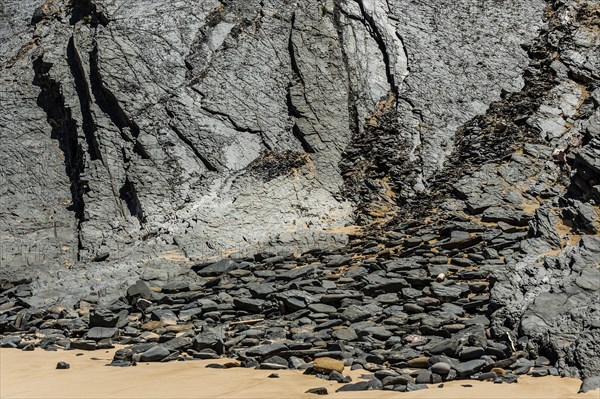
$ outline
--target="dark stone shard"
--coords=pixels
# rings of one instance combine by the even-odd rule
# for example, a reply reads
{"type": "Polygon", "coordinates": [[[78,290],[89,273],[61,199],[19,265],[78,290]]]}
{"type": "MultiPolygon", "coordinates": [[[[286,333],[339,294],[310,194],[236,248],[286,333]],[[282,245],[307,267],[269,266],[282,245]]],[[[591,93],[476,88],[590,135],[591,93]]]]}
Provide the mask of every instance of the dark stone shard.
{"type": "Polygon", "coordinates": [[[214,363],[210,363],[205,366],[206,368],[219,369],[227,369],[227,368],[224,364],[214,363]]]}
{"type": "Polygon", "coordinates": [[[209,264],[202,264],[193,266],[192,268],[199,276],[204,277],[210,277],[219,276],[239,267],[238,263],[230,259],[224,259],[217,262],[209,264]]]}
{"type": "Polygon", "coordinates": [[[386,340],[393,336],[392,332],[381,326],[371,326],[363,328],[357,328],[357,333],[359,337],[364,337],[366,334],[380,340],[386,340]]]}
{"type": "Polygon", "coordinates": [[[409,383],[413,383],[415,382],[414,378],[409,375],[405,374],[401,375],[391,376],[389,376],[382,379],[382,384],[385,386],[389,386],[389,385],[393,386],[400,385],[408,385],[409,383]]]}
{"type": "Polygon", "coordinates": [[[262,283],[260,284],[255,284],[248,286],[248,288],[253,297],[256,298],[265,299],[269,295],[279,291],[274,284],[270,283],[262,283]]]}
{"type": "Polygon", "coordinates": [[[143,312],[145,312],[151,305],[152,307],[152,302],[143,298],[137,298],[139,299],[135,300],[135,307],[143,312]]]}
{"type": "Polygon", "coordinates": [[[262,345],[246,349],[246,356],[255,357],[263,357],[276,354],[288,349],[286,345],[280,344],[273,344],[269,345],[262,345]]]}
{"type": "Polygon", "coordinates": [[[287,360],[279,356],[274,355],[276,356],[271,356],[265,359],[264,359],[262,363],[266,363],[275,364],[288,368],[289,364],[287,360]]]}
{"type": "Polygon", "coordinates": [[[205,349],[213,349],[218,351],[216,352],[222,351],[222,340],[215,333],[209,332],[204,332],[195,336],[192,343],[194,350],[201,351],[205,349]]]}
{"type": "Polygon", "coordinates": [[[398,375],[398,373],[392,370],[386,369],[382,369],[384,370],[379,370],[374,373],[375,378],[376,378],[383,381],[385,378],[390,377],[397,377],[398,375]]]}
{"type": "Polygon", "coordinates": [[[459,359],[463,361],[466,361],[480,358],[482,356],[485,354],[485,350],[481,347],[464,347],[460,350],[459,355],[459,359]]]}
{"type": "Polygon", "coordinates": [[[328,380],[339,382],[337,383],[342,383],[346,382],[346,380],[344,376],[338,371],[334,370],[330,372],[328,378],[330,379],[328,380]]]}
{"type": "Polygon", "coordinates": [[[179,351],[175,351],[173,352],[172,352],[167,356],[161,359],[160,361],[163,362],[167,362],[174,361],[179,359],[180,352],[179,351]]]}
{"type": "Polygon", "coordinates": [[[192,320],[201,316],[203,309],[199,307],[194,307],[196,308],[192,308],[181,310],[179,313],[179,320],[184,322],[192,320]]]}
{"type": "Polygon", "coordinates": [[[300,267],[278,273],[277,278],[285,281],[301,279],[307,279],[308,276],[313,275],[319,270],[317,266],[308,266],[306,267],[300,267]]]}
{"type": "Polygon", "coordinates": [[[441,375],[447,375],[450,371],[452,366],[448,363],[442,362],[437,362],[431,366],[431,371],[434,373],[441,375]]]}
{"type": "Polygon", "coordinates": [[[104,327],[111,328],[113,327],[122,328],[126,326],[128,322],[127,319],[128,312],[125,310],[120,311],[119,313],[115,313],[108,309],[103,308],[99,308],[94,310],[90,314],[90,321],[89,323],[90,327],[104,327]]]}
{"type": "Polygon", "coordinates": [[[210,349],[205,349],[201,351],[196,351],[192,349],[187,349],[187,353],[191,355],[193,358],[197,359],[210,360],[214,360],[220,358],[220,355],[218,354],[214,351],[210,349]]]}
{"type": "Polygon", "coordinates": [[[112,338],[117,334],[118,330],[117,328],[97,327],[93,327],[87,332],[86,336],[88,339],[97,340],[112,338]]]}
{"type": "Polygon", "coordinates": [[[96,350],[97,346],[96,341],[90,340],[76,340],[71,342],[70,347],[72,349],[87,350],[91,351],[92,350],[96,350]]]}
{"type": "Polygon", "coordinates": [[[418,305],[416,304],[408,303],[403,306],[405,312],[411,314],[417,314],[422,313],[425,311],[424,307],[418,305]]]}
{"type": "Polygon", "coordinates": [[[464,378],[469,377],[479,371],[486,365],[486,361],[481,359],[471,360],[466,362],[462,362],[458,364],[453,366],[453,368],[457,373],[459,377],[464,378]]]}
{"type": "Polygon", "coordinates": [[[136,364],[130,361],[118,360],[114,360],[110,362],[112,363],[106,365],[106,366],[115,367],[128,367],[133,366],[136,364]]]}
{"type": "Polygon", "coordinates": [[[276,363],[261,362],[258,367],[259,369],[268,370],[284,370],[288,368],[287,366],[276,363]]]}
{"type": "Polygon", "coordinates": [[[351,328],[342,328],[335,330],[332,334],[332,336],[337,339],[344,341],[353,341],[358,339],[358,335],[357,335],[355,330],[351,328]]]}
{"type": "Polygon", "coordinates": [[[178,320],[178,318],[172,310],[168,309],[157,309],[152,311],[152,318],[168,325],[176,325],[178,320]]]}
{"type": "Polygon", "coordinates": [[[5,348],[17,348],[22,339],[20,336],[7,336],[0,339],[0,347],[5,348]]]}
{"type": "Polygon", "coordinates": [[[418,306],[425,307],[425,308],[430,307],[434,307],[439,306],[440,302],[438,299],[430,297],[420,297],[422,298],[418,298],[416,302],[418,306]]]}
{"type": "Polygon", "coordinates": [[[432,382],[432,374],[431,372],[426,370],[421,372],[416,376],[415,381],[418,384],[428,384],[432,382]]]}
{"type": "Polygon", "coordinates": [[[468,286],[464,285],[448,285],[435,282],[431,284],[432,290],[435,296],[440,299],[449,301],[458,299],[463,295],[469,292],[468,286]]]}
{"type": "Polygon", "coordinates": [[[70,369],[70,364],[60,361],[62,362],[58,362],[56,366],[56,369],[70,369]]]}
{"type": "Polygon", "coordinates": [[[132,304],[133,300],[138,298],[142,298],[147,300],[152,298],[153,293],[150,288],[144,281],[138,280],[135,284],[131,285],[127,290],[127,297],[132,304]]]}
{"type": "Polygon", "coordinates": [[[140,354],[140,362],[156,362],[160,361],[169,356],[170,352],[168,349],[161,345],[155,345],[144,352],[140,354]]]}
{"type": "Polygon", "coordinates": [[[153,342],[144,342],[146,343],[141,343],[135,344],[126,349],[130,350],[133,354],[140,354],[157,345],[153,342]]]}
{"type": "Polygon", "coordinates": [[[179,351],[191,348],[192,344],[192,339],[188,337],[182,336],[180,336],[172,339],[163,343],[162,345],[166,348],[171,351],[179,351]]]}
{"type": "Polygon", "coordinates": [[[524,212],[513,209],[507,207],[493,206],[495,207],[490,207],[483,211],[482,221],[487,222],[504,222],[514,226],[527,226],[532,217],[524,212]]]}
{"type": "Polygon", "coordinates": [[[233,302],[235,307],[238,309],[245,310],[252,313],[256,314],[262,312],[264,305],[265,301],[261,299],[243,298],[234,298],[233,302]]]}
{"type": "Polygon", "coordinates": [[[458,341],[455,339],[446,339],[442,341],[429,348],[429,352],[436,355],[443,354],[449,356],[455,356],[458,346],[458,341]]]}
{"type": "Polygon", "coordinates": [[[313,295],[305,291],[301,290],[289,290],[277,293],[276,292],[275,296],[278,300],[282,301],[285,306],[285,309],[291,311],[304,310],[307,305],[311,303],[317,302],[317,298],[313,295]]]}
{"type": "Polygon", "coordinates": [[[540,377],[549,375],[549,371],[548,368],[533,368],[530,373],[534,377],[540,377]]]}
{"type": "Polygon", "coordinates": [[[328,395],[328,392],[326,388],[324,387],[318,387],[316,388],[312,388],[305,391],[305,393],[319,395],[328,395]]]}
{"type": "Polygon", "coordinates": [[[161,292],[167,294],[172,294],[177,293],[186,292],[190,290],[190,287],[188,283],[181,281],[175,281],[163,285],[161,288],[161,292]]]}
{"type": "Polygon", "coordinates": [[[131,360],[133,355],[133,351],[132,350],[128,348],[123,348],[125,349],[120,349],[116,351],[113,357],[113,360],[121,361],[123,360],[127,360],[127,361],[131,360]]]}
{"type": "Polygon", "coordinates": [[[336,308],[330,305],[319,303],[308,304],[308,309],[316,313],[324,313],[328,314],[337,312],[336,308]]]}
{"type": "Polygon", "coordinates": [[[495,381],[497,378],[498,377],[496,373],[492,371],[488,372],[482,373],[481,374],[477,376],[478,380],[483,381],[492,380],[490,381],[495,381]]]}
{"type": "Polygon", "coordinates": [[[342,312],[342,317],[352,323],[358,322],[368,318],[373,314],[363,306],[351,305],[342,312]]]}
{"type": "Polygon", "coordinates": [[[371,380],[354,383],[345,385],[337,389],[336,392],[347,392],[360,391],[375,390],[379,390],[383,389],[382,382],[377,379],[371,379],[371,380]]]}
{"type": "Polygon", "coordinates": [[[600,375],[595,375],[597,376],[593,376],[585,378],[582,382],[579,391],[579,393],[585,393],[592,390],[599,389],[600,387],[600,375]]]}
{"type": "Polygon", "coordinates": [[[462,236],[447,238],[449,239],[442,240],[437,243],[441,248],[448,249],[463,249],[468,248],[477,244],[481,242],[484,239],[478,235],[472,236],[466,235],[468,236],[462,236]]]}
{"type": "Polygon", "coordinates": [[[363,292],[369,295],[377,293],[399,292],[404,288],[410,287],[408,283],[405,279],[397,278],[391,278],[382,276],[374,275],[370,275],[365,278],[367,285],[363,288],[363,292]]]}
{"type": "Polygon", "coordinates": [[[538,356],[534,361],[534,365],[537,366],[549,366],[551,363],[549,359],[543,356],[538,356]]]}

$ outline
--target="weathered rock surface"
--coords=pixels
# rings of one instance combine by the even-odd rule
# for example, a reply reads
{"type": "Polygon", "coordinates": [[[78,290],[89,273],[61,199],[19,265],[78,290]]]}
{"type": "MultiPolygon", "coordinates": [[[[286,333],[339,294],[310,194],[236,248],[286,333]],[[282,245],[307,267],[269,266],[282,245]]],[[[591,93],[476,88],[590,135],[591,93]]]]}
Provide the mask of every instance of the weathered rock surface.
{"type": "Polygon", "coordinates": [[[341,391],[383,389],[410,391],[457,378],[474,378],[512,384],[521,374],[578,376],[586,380],[581,390],[594,389],[599,377],[600,293],[600,9],[596,1],[501,1],[487,4],[474,0],[423,2],[397,0],[257,1],[24,0],[0,3],[0,178],[0,280],[0,347],[99,350],[118,342],[130,346],[117,352],[111,365],[122,367],[141,361],[235,357],[243,367],[300,369],[345,384],[344,367],[366,370],[373,378],[341,387],[341,391]]]}

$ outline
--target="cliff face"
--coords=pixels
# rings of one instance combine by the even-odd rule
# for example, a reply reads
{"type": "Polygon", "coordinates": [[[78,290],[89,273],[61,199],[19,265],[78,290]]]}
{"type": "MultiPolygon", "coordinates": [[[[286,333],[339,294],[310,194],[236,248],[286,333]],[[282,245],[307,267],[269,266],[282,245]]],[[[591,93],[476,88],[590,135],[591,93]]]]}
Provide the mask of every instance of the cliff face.
{"type": "Polygon", "coordinates": [[[2,13],[2,93],[3,237],[5,261],[11,268],[30,265],[73,267],[95,261],[136,264],[154,258],[206,259],[228,253],[291,250],[338,246],[348,241],[338,228],[353,223],[353,204],[339,192],[345,186],[340,167],[345,148],[393,111],[394,141],[401,143],[390,157],[411,159],[413,178],[404,190],[406,196],[423,192],[452,149],[456,128],[485,110],[504,91],[517,91],[524,85],[521,76],[529,60],[522,45],[535,37],[541,26],[545,2],[501,1],[486,6],[476,1],[444,2],[434,6],[408,1],[264,2],[231,2],[22,1],[4,3],[2,13]]]}
{"type": "Polygon", "coordinates": [[[600,10],[594,1],[411,1],[407,0],[245,1],[8,0],[0,3],[0,127],[2,278],[33,278],[30,305],[39,306],[59,301],[74,302],[91,292],[110,299],[138,278],[166,281],[189,275],[193,262],[258,255],[257,259],[312,250],[381,254],[381,259],[408,257],[424,265],[431,248],[450,258],[465,258],[485,264],[484,280],[492,282],[489,314],[496,335],[523,334],[564,363],[563,371],[593,375],[600,368],[584,345],[598,340],[597,302],[589,300],[598,294],[600,170],[600,91],[600,10]],[[458,246],[429,247],[437,240],[467,240],[458,246]],[[587,343],[579,347],[572,334],[585,335],[587,343]]]}

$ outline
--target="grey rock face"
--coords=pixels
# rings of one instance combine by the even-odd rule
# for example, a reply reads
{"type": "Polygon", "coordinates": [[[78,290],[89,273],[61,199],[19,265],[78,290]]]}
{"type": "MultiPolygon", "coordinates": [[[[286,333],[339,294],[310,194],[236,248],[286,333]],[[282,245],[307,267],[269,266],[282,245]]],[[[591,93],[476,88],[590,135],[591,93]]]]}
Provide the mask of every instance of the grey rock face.
{"type": "MultiPolygon", "coordinates": [[[[460,377],[513,383],[519,374],[580,376],[586,379],[582,391],[597,385],[599,328],[600,190],[600,49],[598,4],[591,1],[437,1],[373,0],[223,1],[30,0],[0,4],[0,207],[0,345],[23,349],[67,347],[90,350],[111,347],[112,340],[133,347],[115,356],[113,366],[129,366],[136,362],[235,356],[244,367],[313,369],[310,359],[332,359],[338,365],[374,372],[374,379],[346,386],[343,390],[391,389],[405,392],[460,377]],[[422,370],[406,376],[406,365],[422,370]],[[41,338],[29,344],[27,333],[41,338]]],[[[324,377],[345,383],[350,381],[340,372],[324,377]]]]}
{"type": "Polygon", "coordinates": [[[391,109],[400,109],[398,122],[412,145],[411,157],[424,159],[418,168],[427,177],[442,164],[454,128],[481,111],[497,97],[500,89],[519,90],[519,76],[527,58],[519,45],[531,39],[540,26],[543,2],[498,4],[503,10],[483,8],[468,0],[427,9],[413,3],[374,1],[329,1],[318,7],[307,1],[290,4],[283,2],[137,2],[131,5],[118,0],[3,2],[0,21],[2,40],[2,140],[8,145],[2,153],[3,254],[8,273],[26,273],[36,264],[44,271],[36,274],[38,288],[45,290],[39,301],[49,301],[58,294],[49,284],[57,270],[72,269],[62,284],[83,291],[115,292],[109,280],[128,274],[119,284],[130,284],[147,266],[184,264],[190,260],[216,259],[227,253],[335,247],[347,243],[347,236],[334,230],[352,222],[352,205],[337,195],[343,183],[338,163],[354,136],[391,109]],[[448,12],[473,16],[457,26],[451,18],[440,18],[448,12]]]}

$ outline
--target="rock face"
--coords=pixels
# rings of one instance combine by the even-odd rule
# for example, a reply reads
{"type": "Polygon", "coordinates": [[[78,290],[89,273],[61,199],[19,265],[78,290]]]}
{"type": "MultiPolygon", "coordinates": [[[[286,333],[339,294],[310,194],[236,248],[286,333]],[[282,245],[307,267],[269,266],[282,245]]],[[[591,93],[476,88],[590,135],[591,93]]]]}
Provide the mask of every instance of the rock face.
{"type": "Polygon", "coordinates": [[[343,382],[343,365],[374,372],[374,379],[341,389],[417,390],[424,384],[471,377],[512,383],[518,374],[580,376],[592,387],[600,374],[598,305],[600,253],[600,9],[595,1],[437,1],[433,4],[405,0],[229,1],[22,0],[0,3],[0,166],[1,235],[0,338],[2,347],[108,348],[114,340],[132,346],[119,352],[112,365],[127,366],[136,361],[167,361],[186,356],[211,360],[227,353],[249,367],[336,371],[323,377],[343,382]],[[319,368],[319,363],[331,357],[337,368],[319,368]],[[33,331],[41,341],[29,342],[33,331]]]}
{"type": "Polygon", "coordinates": [[[340,227],[353,223],[353,205],[339,194],[344,182],[339,162],[354,137],[395,109],[401,137],[409,143],[401,152],[417,163],[418,187],[442,165],[457,127],[482,111],[505,90],[517,90],[522,86],[521,73],[529,58],[520,46],[533,38],[542,25],[543,2],[504,1],[490,8],[475,1],[447,2],[432,8],[401,1],[326,1],[317,6],[310,2],[179,2],[68,1],[4,2],[1,11],[2,115],[2,188],[3,262],[23,274],[31,269],[95,269],[75,272],[79,280],[101,279],[93,289],[111,289],[103,283],[123,274],[136,275],[143,268],[221,257],[225,254],[338,247],[348,241],[340,227]],[[440,16],[451,10],[453,18],[440,16]]]}

